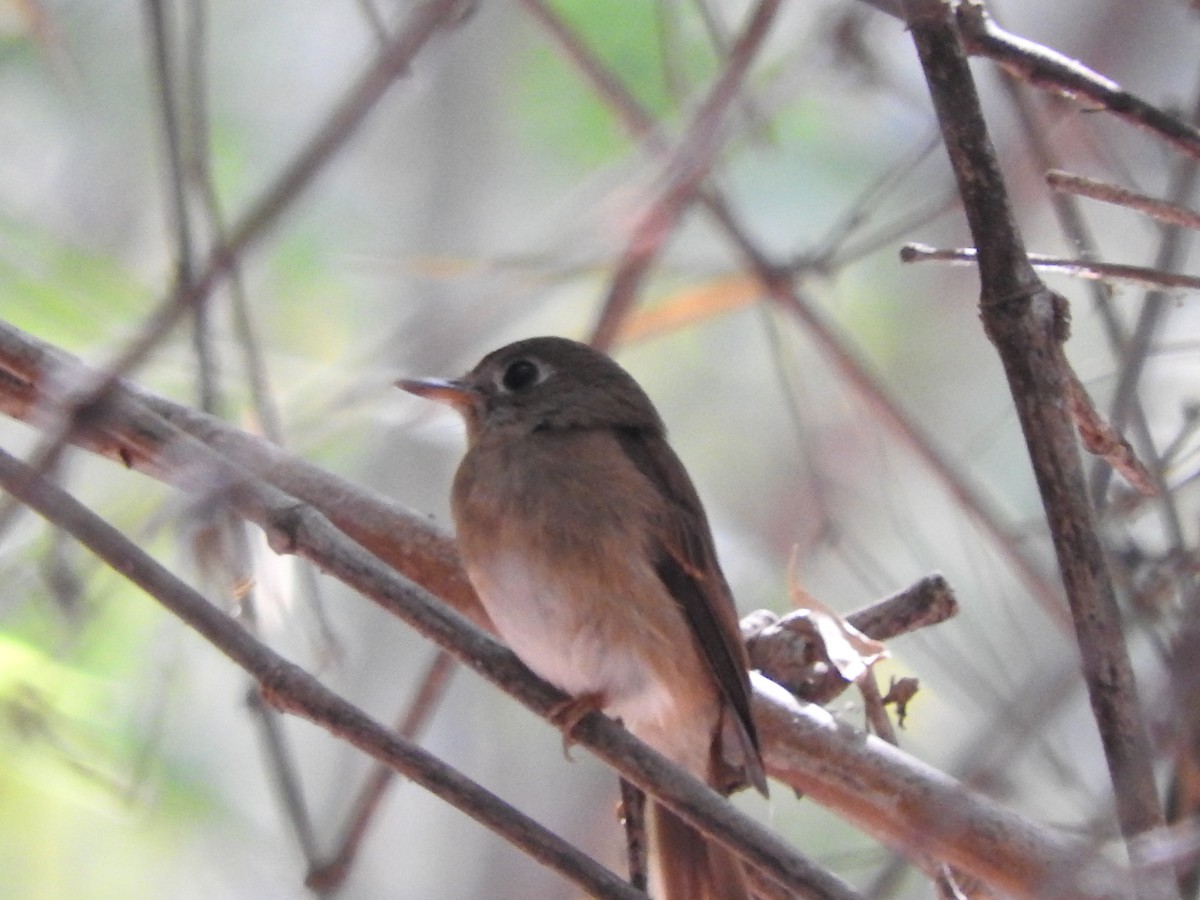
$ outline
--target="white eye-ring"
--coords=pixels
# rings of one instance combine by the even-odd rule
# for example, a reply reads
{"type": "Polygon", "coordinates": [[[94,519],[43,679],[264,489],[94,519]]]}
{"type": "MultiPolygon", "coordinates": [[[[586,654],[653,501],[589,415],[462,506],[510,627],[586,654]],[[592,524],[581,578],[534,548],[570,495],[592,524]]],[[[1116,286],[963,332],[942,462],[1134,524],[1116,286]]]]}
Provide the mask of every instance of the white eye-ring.
{"type": "Polygon", "coordinates": [[[508,364],[500,378],[500,384],[506,390],[513,393],[518,393],[536,384],[543,379],[544,373],[538,364],[527,358],[519,358],[508,364]]]}

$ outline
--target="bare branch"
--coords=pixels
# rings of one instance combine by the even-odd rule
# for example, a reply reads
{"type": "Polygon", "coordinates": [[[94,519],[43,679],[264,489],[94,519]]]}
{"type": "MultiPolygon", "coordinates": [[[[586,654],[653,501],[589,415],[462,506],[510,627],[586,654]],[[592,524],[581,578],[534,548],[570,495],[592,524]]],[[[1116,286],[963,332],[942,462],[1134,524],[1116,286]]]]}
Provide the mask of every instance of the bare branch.
{"type": "Polygon", "coordinates": [[[0,485],[40,514],[69,532],[109,565],[126,576],[259,682],[266,701],[281,710],[304,717],[395,769],[504,837],[534,858],[598,896],[638,899],[646,896],[559,837],[413,743],[394,734],[250,635],[238,622],[206,600],[122,534],[30,468],[0,450],[0,485]]]}
{"type": "MultiPolygon", "coordinates": [[[[1143,287],[1171,290],[1200,290],[1200,277],[1179,274],[1145,267],[1080,259],[1068,259],[1028,253],[1028,261],[1035,270],[1072,275],[1079,278],[1111,282],[1123,282],[1143,287]]],[[[907,263],[931,262],[935,261],[968,264],[977,263],[977,251],[973,248],[940,249],[914,243],[904,244],[900,251],[900,260],[907,263]]]]}
{"type": "Polygon", "coordinates": [[[1122,88],[1116,83],[1064,54],[1003,30],[989,16],[981,0],[964,0],[956,6],[958,30],[967,53],[991,58],[1016,77],[1037,87],[1075,98],[1084,98],[1134,126],[1150,132],[1183,154],[1200,160],[1200,131],[1122,88]]]}
{"type": "MultiPolygon", "coordinates": [[[[334,488],[310,506],[253,475],[197,439],[173,428],[117,383],[105,408],[79,430],[80,441],[90,445],[92,432],[105,436],[94,443],[108,447],[120,459],[155,472],[180,487],[228,502],[238,514],[261,527],[275,552],[301,555],[401,619],[549,721],[567,697],[531,673],[513,653],[338,530],[320,510],[338,508],[347,491],[334,488]],[[112,419],[124,424],[114,430],[112,419]]],[[[832,898],[858,896],[839,879],[811,863],[777,835],[746,816],[697,779],[667,761],[603,715],[594,712],[574,726],[571,736],[633,783],[656,796],[687,821],[724,844],[786,888],[832,898]]],[[[410,561],[444,539],[428,528],[409,551],[410,561]]],[[[82,368],[63,354],[51,360],[51,354],[26,346],[27,355],[64,368],[82,368]]],[[[28,484],[41,479],[30,469],[21,467],[9,492],[23,497],[28,484]]],[[[12,356],[20,357],[22,348],[15,328],[0,326],[0,349],[14,344],[12,356]]],[[[31,364],[27,358],[1,364],[10,371],[31,364]]],[[[278,706],[284,698],[278,685],[273,688],[278,706]]],[[[387,518],[387,511],[375,511],[375,521],[387,518]]],[[[36,415],[36,408],[26,405],[26,412],[36,415]]],[[[72,378],[87,380],[78,370],[72,378]]]]}
{"type": "Polygon", "coordinates": [[[590,339],[592,345],[603,350],[611,349],[623,322],[635,301],[638,288],[714,164],[723,143],[722,121],[728,108],[735,100],[751,63],[765,40],[781,0],[760,0],[741,35],[733,47],[724,68],[700,106],[664,171],[666,185],[657,201],[646,210],[635,226],[590,339]]]}
{"type": "MultiPolygon", "coordinates": [[[[1164,819],[1156,791],[1148,733],[1138,701],[1133,670],[1125,644],[1114,588],[1088,500],[1077,446],[1069,418],[1061,415],[1069,400],[1070,376],[1060,346],[1066,335],[1063,301],[1043,286],[1030,265],[1009,206],[1006,187],[991,144],[965,54],[955,30],[951,5],[941,0],[906,0],[905,10],[942,130],[978,255],[981,286],[980,307],[984,325],[1003,362],[1039,487],[1075,625],[1087,687],[1109,766],[1121,829],[1133,858],[1139,859],[1138,836],[1162,827],[1164,819]]],[[[1171,877],[1159,869],[1139,879],[1139,897],[1178,897],[1171,877]]]]}
{"type": "MultiPolygon", "coordinates": [[[[336,531],[316,510],[339,511],[349,502],[358,517],[375,520],[367,535],[390,522],[413,542],[404,557],[409,567],[455,584],[447,575],[446,538],[421,519],[412,521],[392,503],[337,480],[249,435],[238,436],[228,425],[213,423],[207,437],[222,456],[139,407],[171,408],[168,401],[122,393],[73,437],[79,443],[189,490],[211,491],[220,483],[241,514],[264,527],[278,551],[300,553],[397,615],[535,711],[548,717],[563,696],[530,674],[512,654],[336,531]],[[266,477],[301,486],[312,496],[311,506],[254,480],[245,470],[231,471],[230,457],[246,463],[266,477]]],[[[879,755],[877,745],[854,730],[834,724],[821,710],[778,697],[781,688],[756,678],[756,711],[770,772],[891,845],[950,860],[967,871],[1025,897],[1043,897],[1042,884],[1064,885],[1061,897],[1123,897],[1127,876],[1077,843],[1017,817],[901,753],[879,755]],[[953,813],[944,832],[929,826],[931,796],[953,813]],[[1097,871],[1100,887],[1083,882],[1097,871]]],[[[781,883],[806,884],[809,867],[776,838],[745,822],[726,802],[645,748],[601,715],[584,718],[572,735],[633,782],[661,797],[697,826],[728,842],[781,883]]],[[[78,365],[8,327],[0,327],[0,410],[36,424],[41,414],[33,383],[55,383],[54,367],[78,365]],[[31,382],[13,372],[31,373],[31,382]]],[[[198,412],[185,417],[176,411],[175,418],[196,425],[209,421],[198,412]]]]}
{"type": "MultiPolygon", "coordinates": [[[[328,861],[310,870],[305,882],[310,889],[325,892],[337,889],[349,874],[370,824],[380,807],[388,788],[394,780],[395,771],[387,765],[379,765],[369,775],[351,808],[336,851],[328,861]]],[[[396,731],[406,739],[415,740],[423,730],[443,697],[455,667],[455,661],[446,651],[438,650],[396,731]]]]}
{"type": "Polygon", "coordinates": [[[1046,173],[1046,182],[1054,190],[1078,195],[1108,203],[1127,207],[1164,223],[1200,230],[1200,213],[1182,205],[1165,201],[1129,190],[1114,184],[1059,170],[1053,170],[1046,173]]]}

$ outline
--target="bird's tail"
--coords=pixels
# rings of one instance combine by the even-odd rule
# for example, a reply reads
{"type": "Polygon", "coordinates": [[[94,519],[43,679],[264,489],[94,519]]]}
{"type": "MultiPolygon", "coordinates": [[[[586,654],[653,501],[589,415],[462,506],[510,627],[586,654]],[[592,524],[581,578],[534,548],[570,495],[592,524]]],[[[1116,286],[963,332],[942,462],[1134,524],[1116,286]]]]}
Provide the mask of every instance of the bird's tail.
{"type": "Polygon", "coordinates": [[[659,884],[659,894],[663,900],[752,900],[743,865],[734,854],[705,836],[661,804],[651,802],[648,811],[648,823],[654,862],[659,884]]]}

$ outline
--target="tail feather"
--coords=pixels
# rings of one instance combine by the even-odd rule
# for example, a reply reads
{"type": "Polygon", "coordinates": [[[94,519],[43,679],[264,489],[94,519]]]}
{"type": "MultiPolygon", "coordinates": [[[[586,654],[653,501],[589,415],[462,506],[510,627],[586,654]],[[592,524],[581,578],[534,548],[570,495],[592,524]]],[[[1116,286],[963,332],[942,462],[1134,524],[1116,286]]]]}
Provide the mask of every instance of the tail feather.
{"type": "Polygon", "coordinates": [[[650,803],[648,821],[660,897],[664,900],[752,900],[743,865],[734,854],[707,838],[668,809],[657,803],[650,803]]]}

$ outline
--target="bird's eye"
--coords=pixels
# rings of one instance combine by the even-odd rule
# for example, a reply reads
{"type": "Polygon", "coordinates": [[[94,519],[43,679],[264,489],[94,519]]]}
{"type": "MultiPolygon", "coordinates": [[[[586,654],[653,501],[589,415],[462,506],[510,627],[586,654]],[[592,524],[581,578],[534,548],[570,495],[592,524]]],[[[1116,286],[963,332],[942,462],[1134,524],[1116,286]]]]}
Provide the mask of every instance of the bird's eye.
{"type": "Polygon", "coordinates": [[[536,383],[540,374],[537,365],[527,359],[519,359],[509,364],[502,377],[502,384],[505,389],[514,392],[520,391],[536,383]]]}

